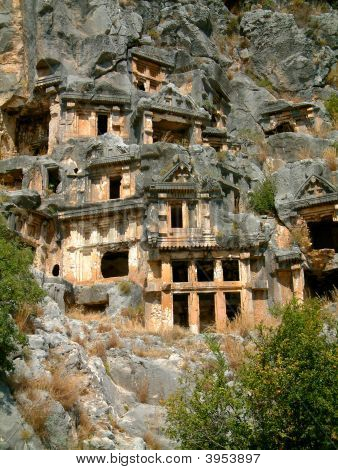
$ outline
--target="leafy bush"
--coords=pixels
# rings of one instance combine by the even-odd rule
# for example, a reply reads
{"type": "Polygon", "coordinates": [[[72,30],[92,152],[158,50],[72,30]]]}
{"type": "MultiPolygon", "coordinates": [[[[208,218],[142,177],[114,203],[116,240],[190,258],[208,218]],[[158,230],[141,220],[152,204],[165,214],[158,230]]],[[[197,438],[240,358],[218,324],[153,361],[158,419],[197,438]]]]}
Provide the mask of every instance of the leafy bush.
{"type": "Polygon", "coordinates": [[[249,196],[249,202],[253,210],[260,214],[275,214],[275,202],[276,186],[274,182],[271,178],[266,178],[263,182],[257,185],[253,191],[249,196]]]}
{"type": "Polygon", "coordinates": [[[337,320],[323,310],[319,301],[311,299],[302,304],[294,300],[285,306],[277,308],[275,313],[282,318],[278,327],[259,330],[255,341],[255,350],[235,374],[235,381],[228,382],[226,361],[215,339],[206,338],[215,360],[194,373],[188,371],[182,387],[167,402],[167,434],[178,442],[181,449],[335,449],[338,443],[337,412],[337,388],[338,384],[337,365],[337,320]]]}
{"type": "Polygon", "coordinates": [[[338,120],[338,95],[336,94],[332,94],[329,99],[328,98],[325,102],[326,111],[327,110],[332,120],[335,122],[338,120]]]}
{"type": "Polygon", "coordinates": [[[237,16],[233,16],[228,22],[226,31],[228,35],[232,35],[233,34],[238,33],[239,29],[239,19],[237,16]]]}
{"type": "Polygon", "coordinates": [[[33,254],[30,248],[25,247],[18,237],[7,229],[4,223],[0,219],[0,372],[12,370],[12,362],[10,358],[11,353],[16,352],[18,344],[25,344],[25,337],[16,326],[14,321],[16,313],[19,311],[20,307],[30,305],[34,306],[43,296],[43,292],[39,287],[29,269],[33,260],[33,254]]]}

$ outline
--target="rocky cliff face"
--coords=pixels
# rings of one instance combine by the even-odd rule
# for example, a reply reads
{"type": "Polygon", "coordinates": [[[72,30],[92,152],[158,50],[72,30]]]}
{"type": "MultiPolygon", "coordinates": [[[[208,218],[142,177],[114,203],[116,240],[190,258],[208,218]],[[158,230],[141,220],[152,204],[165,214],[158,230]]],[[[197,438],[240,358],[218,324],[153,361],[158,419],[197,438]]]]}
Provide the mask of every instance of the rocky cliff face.
{"type": "MultiPolygon", "coordinates": [[[[260,319],[275,301],[286,301],[291,297],[325,293],[335,285],[338,265],[337,224],[338,217],[337,166],[337,10],[327,1],[318,6],[311,2],[261,1],[234,2],[219,0],[176,1],[114,0],[5,0],[0,3],[0,210],[10,227],[17,232],[36,250],[36,276],[48,295],[28,337],[29,347],[16,358],[11,388],[0,386],[0,445],[4,448],[62,448],[75,447],[103,449],[169,448],[174,445],[163,436],[164,413],[162,402],[177,386],[181,372],[209,358],[201,337],[178,328],[166,330],[176,322],[198,334],[207,313],[198,296],[216,292],[216,329],[220,332],[233,307],[224,297],[231,291],[240,294],[242,311],[252,319],[260,319]],[[266,180],[273,181],[273,206],[264,212],[251,204],[251,196],[266,180]],[[127,273],[107,275],[115,252],[127,253],[127,273]],[[212,259],[210,284],[197,287],[200,259],[212,259]],[[174,299],[190,294],[188,319],[174,313],[174,299]],[[173,263],[189,262],[186,280],[172,278],[173,263]],[[229,259],[239,263],[238,278],[225,278],[229,259]],[[108,266],[101,265],[108,252],[108,266]]],[[[251,340],[232,333],[232,339],[240,344],[251,340]]]]}

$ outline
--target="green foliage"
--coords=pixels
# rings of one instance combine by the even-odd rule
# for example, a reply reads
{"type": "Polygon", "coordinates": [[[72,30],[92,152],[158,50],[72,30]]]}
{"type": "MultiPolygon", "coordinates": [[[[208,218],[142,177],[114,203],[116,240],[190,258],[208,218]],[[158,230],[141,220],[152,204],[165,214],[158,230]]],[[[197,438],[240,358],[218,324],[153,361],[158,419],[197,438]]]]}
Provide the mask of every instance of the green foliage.
{"type": "Polygon", "coordinates": [[[337,411],[338,373],[337,375],[338,358],[337,342],[333,335],[337,333],[337,323],[323,311],[318,300],[309,300],[302,304],[295,300],[285,306],[277,308],[276,313],[282,317],[282,323],[276,330],[261,334],[257,342],[257,349],[255,354],[241,372],[241,378],[244,388],[251,392],[248,396],[248,405],[252,419],[255,424],[254,439],[256,448],[281,449],[333,449],[338,442],[337,411]],[[325,336],[324,331],[329,331],[332,337],[325,336]]]}
{"type": "Polygon", "coordinates": [[[169,437],[179,441],[181,449],[202,449],[206,450],[217,449],[235,449],[248,448],[248,438],[250,431],[244,407],[244,400],[240,393],[235,393],[233,389],[228,383],[226,376],[227,366],[224,356],[220,351],[218,343],[210,337],[206,337],[207,342],[216,359],[212,362],[205,364],[204,368],[194,373],[189,370],[182,381],[182,385],[178,392],[166,402],[168,427],[167,432],[169,437]]]}
{"type": "Polygon", "coordinates": [[[155,41],[159,40],[160,38],[160,33],[155,29],[150,29],[148,32],[149,36],[155,41]]]}
{"type": "Polygon", "coordinates": [[[325,104],[326,109],[328,112],[332,120],[335,122],[338,120],[338,95],[336,94],[331,94],[330,98],[327,99],[324,104],[325,104]]]}
{"type": "Polygon", "coordinates": [[[218,109],[216,107],[211,101],[207,99],[203,101],[202,105],[205,110],[212,114],[214,112],[218,109]]]}
{"type": "Polygon", "coordinates": [[[228,35],[231,35],[239,32],[239,18],[236,16],[234,16],[229,20],[226,31],[228,35]]]}
{"type": "Polygon", "coordinates": [[[274,329],[260,329],[257,334],[255,350],[238,371],[233,382],[229,383],[227,379],[227,366],[218,344],[208,338],[208,344],[214,355],[215,361],[194,373],[189,371],[179,391],[167,401],[168,421],[168,435],[179,442],[181,449],[335,449],[338,443],[337,414],[337,393],[338,387],[337,362],[337,320],[323,311],[319,301],[311,299],[302,304],[295,300],[275,311],[281,318],[281,325],[274,329]]]}
{"type": "Polygon", "coordinates": [[[20,333],[11,315],[3,311],[0,306],[0,374],[5,371],[11,371],[13,368],[12,361],[10,355],[17,350],[19,344],[23,346],[27,343],[24,335],[20,333]]]}
{"type": "Polygon", "coordinates": [[[263,9],[267,9],[274,10],[276,9],[276,4],[274,0],[263,0],[261,3],[263,9]]]}
{"type": "Polygon", "coordinates": [[[261,87],[265,88],[272,93],[274,92],[274,89],[272,83],[266,78],[262,79],[260,79],[256,81],[258,86],[261,87]]]}
{"type": "Polygon", "coordinates": [[[120,282],[119,282],[118,286],[120,294],[125,296],[130,294],[131,290],[131,282],[127,281],[122,281],[120,282]]]}
{"type": "Polygon", "coordinates": [[[19,331],[13,319],[18,310],[23,304],[28,305],[34,305],[42,298],[43,292],[36,283],[29,269],[33,260],[33,254],[30,248],[25,247],[16,235],[8,230],[4,223],[0,219],[0,372],[11,370],[12,366],[9,354],[17,349],[17,344],[25,344],[24,336],[19,331]]]}
{"type": "Polygon", "coordinates": [[[272,178],[266,178],[263,182],[257,185],[253,191],[249,196],[249,203],[253,210],[260,214],[275,214],[275,202],[276,186],[272,178]]]}

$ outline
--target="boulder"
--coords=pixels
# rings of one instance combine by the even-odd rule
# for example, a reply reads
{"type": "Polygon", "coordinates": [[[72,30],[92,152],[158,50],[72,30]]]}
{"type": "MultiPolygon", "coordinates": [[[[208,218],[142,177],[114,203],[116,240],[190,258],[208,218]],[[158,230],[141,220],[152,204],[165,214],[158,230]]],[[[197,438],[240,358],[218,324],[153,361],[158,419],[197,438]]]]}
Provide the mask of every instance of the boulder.
{"type": "Polygon", "coordinates": [[[142,288],[138,285],[134,283],[127,281],[124,281],[115,283],[109,288],[108,292],[109,300],[109,304],[108,313],[113,317],[120,313],[124,310],[129,308],[133,308],[140,307],[143,301],[143,297],[142,288]]]}

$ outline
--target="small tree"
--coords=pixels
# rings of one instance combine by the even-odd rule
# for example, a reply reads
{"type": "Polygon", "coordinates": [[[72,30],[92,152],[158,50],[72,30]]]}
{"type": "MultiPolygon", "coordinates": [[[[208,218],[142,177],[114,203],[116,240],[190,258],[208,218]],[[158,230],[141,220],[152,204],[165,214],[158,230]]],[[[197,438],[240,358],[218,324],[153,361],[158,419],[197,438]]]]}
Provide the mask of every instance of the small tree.
{"type": "Polygon", "coordinates": [[[34,306],[43,297],[43,292],[37,284],[32,274],[29,269],[33,260],[33,254],[30,248],[25,247],[18,237],[12,232],[8,230],[3,221],[0,220],[0,372],[8,371],[12,369],[11,353],[15,352],[19,344],[25,344],[25,337],[18,329],[14,321],[15,315],[19,308],[24,304],[34,306]]]}
{"type": "Polygon", "coordinates": [[[318,300],[310,300],[302,304],[295,301],[276,310],[281,317],[281,325],[274,329],[260,329],[256,342],[256,349],[237,373],[234,382],[229,384],[226,378],[226,363],[216,343],[210,343],[215,357],[213,367],[194,374],[167,404],[168,414],[168,433],[170,437],[177,440],[182,449],[335,449],[338,440],[337,417],[337,392],[338,388],[337,361],[337,323],[322,308],[318,300]]]}
{"type": "Polygon", "coordinates": [[[275,207],[275,202],[276,186],[272,178],[266,178],[264,181],[257,185],[249,197],[249,202],[251,206],[257,213],[262,214],[274,214],[276,210],[275,207]]]}
{"type": "Polygon", "coordinates": [[[248,448],[249,438],[251,433],[244,406],[244,400],[240,393],[236,393],[228,382],[226,374],[227,370],[227,364],[217,342],[210,337],[206,337],[209,346],[214,355],[214,361],[205,364],[203,369],[193,373],[189,371],[183,379],[181,388],[166,403],[167,408],[168,436],[179,441],[181,449],[235,449],[248,448]]]}

